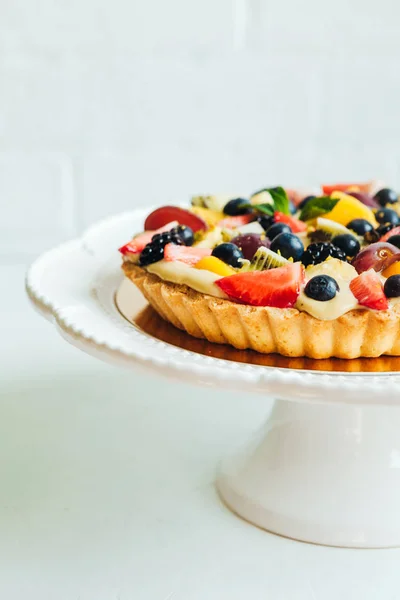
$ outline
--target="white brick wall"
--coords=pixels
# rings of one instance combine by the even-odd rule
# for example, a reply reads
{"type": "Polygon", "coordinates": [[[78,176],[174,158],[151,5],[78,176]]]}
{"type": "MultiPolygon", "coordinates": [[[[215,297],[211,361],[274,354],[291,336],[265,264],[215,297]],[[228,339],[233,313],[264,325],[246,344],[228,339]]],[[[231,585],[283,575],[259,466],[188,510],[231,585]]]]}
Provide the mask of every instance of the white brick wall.
{"type": "Polygon", "coordinates": [[[96,0],[1,0],[0,5],[0,252],[3,261],[23,260],[72,235],[92,221],[107,214],[146,203],[180,200],[193,192],[251,190],[266,184],[305,184],[323,180],[380,177],[399,187],[400,93],[400,6],[396,0],[339,0],[329,3],[312,0],[201,0],[140,0],[96,0]]]}

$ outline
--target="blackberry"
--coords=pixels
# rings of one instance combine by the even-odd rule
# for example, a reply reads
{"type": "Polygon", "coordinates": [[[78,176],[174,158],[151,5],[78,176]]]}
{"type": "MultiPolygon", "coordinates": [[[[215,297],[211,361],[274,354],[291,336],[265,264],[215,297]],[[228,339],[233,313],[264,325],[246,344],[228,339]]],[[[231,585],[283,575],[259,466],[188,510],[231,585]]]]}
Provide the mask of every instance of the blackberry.
{"type": "Polygon", "coordinates": [[[183,241],[178,233],[177,228],[174,228],[169,231],[159,234],[155,234],[152,238],[151,244],[155,244],[157,245],[164,246],[168,243],[175,243],[179,245],[183,245],[183,241]]]}
{"type": "Polygon", "coordinates": [[[162,260],[164,256],[164,248],[169,242],[178,245],[183,245],[184,243],[178,231],[179,228],[174,228],[169,231],[154,235],[149,243],[145,247],[140,255],[139,264],[141,266],[145,266],[162,260]]]}
{"type": "Polygon", "coordinates": [[[328,257],[336,258],[343,261],[347,261],[345,253],[339,248],[330,243],[324,242],[319,243],[314,243],[310,244],[303,254],[301,260],[301,261],[306,267],[310,265],[317,264],[324,262],[328,257]]]}
{"type": "Polygon", "coordinates": [[[152,245],[154,244],[150,243],[145,246],[140,256],[139,263],[140,266],[146,266],[159,261],[163,259],[164,255],[164,246],[152,245]]]}

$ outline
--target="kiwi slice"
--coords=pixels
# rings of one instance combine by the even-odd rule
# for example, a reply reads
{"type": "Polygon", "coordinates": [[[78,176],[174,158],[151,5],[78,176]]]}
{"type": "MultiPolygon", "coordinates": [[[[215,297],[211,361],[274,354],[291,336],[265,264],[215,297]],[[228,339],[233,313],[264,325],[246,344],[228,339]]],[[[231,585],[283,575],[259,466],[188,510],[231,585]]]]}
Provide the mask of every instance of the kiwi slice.
{"type": "Polygon", "coordinates": [[[355,235],[349,229],[342,225],[334,221],[319,216],[316,220],[316,230],[320,230],[325,232],[331,235],[331,237],[336,237],[334,236],[344,234],[348,234],[355,235]]]}
{"type": "Polygon", "coordinates": [[[256,252],[253,257],[249,264],[245,264],[241,269],[241,272],[256,271],[261,271],[281,267],[286,265],[290,262],[280,255],[272,251],[266,247],[260,247],[256,252]]]}
{"type": "Polygon", "coordinates": [[[231,198],[230,196],[223,194],[218,195],[198,196],[192,197],[191,202],[192,206],[202,207],[219,212],[222,212],[225,205],[231,198]]]}

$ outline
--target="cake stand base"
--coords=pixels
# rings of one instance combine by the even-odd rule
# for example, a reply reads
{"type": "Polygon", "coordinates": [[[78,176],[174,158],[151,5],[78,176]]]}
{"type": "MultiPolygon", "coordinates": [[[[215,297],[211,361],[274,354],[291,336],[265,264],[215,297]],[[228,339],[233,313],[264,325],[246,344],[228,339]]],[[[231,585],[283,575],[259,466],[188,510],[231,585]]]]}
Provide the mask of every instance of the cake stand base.
{"type": "Polygon", "coordinates": [[[237,514],[257,526],[280,535],[308,542],[332,546],[366,548],[392,547],[400,545],[400,409],[388,407],[355,407],[343,405],[311,404],[277,400],[266,426],[247,447],[222,466],[217,483],[218,490],[224,502],[237,514]]]}

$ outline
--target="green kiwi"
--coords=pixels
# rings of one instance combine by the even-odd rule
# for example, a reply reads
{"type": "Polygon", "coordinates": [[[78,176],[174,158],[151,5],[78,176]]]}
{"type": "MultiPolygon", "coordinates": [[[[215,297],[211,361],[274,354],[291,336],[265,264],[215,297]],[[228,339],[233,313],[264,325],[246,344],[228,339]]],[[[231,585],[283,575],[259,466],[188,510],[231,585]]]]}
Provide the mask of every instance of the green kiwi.
{"type": "Polygon", "coordinates": [[[216,211],[223,211],[223,209],[226,204],[231,198],[230,196],[223,194],[218,194],[216,195],[202,196],[198,196],[192,197],[191,202],[192,206],[204,207],[205,208],[216,211]]]}
{"type": "Polygon", "coordinates": [[[281,267],[286,265],[290,262],[280,255],[272,251],[266,247],[260,247],[256,252],[253,257],[249,264],[245,264],[241,269],[241,272],[256,271],[261,271],[281,267]]]}
{"type": "Polygon", "coordinates": [[[344,226],[334,221],[322,217],[318,217],[316,221],[316,230],[320,230],[325,232],[329,234],[333,237],[337,235],[346,234],[351,234],[353,235],[351,231],[344,226]]]}

